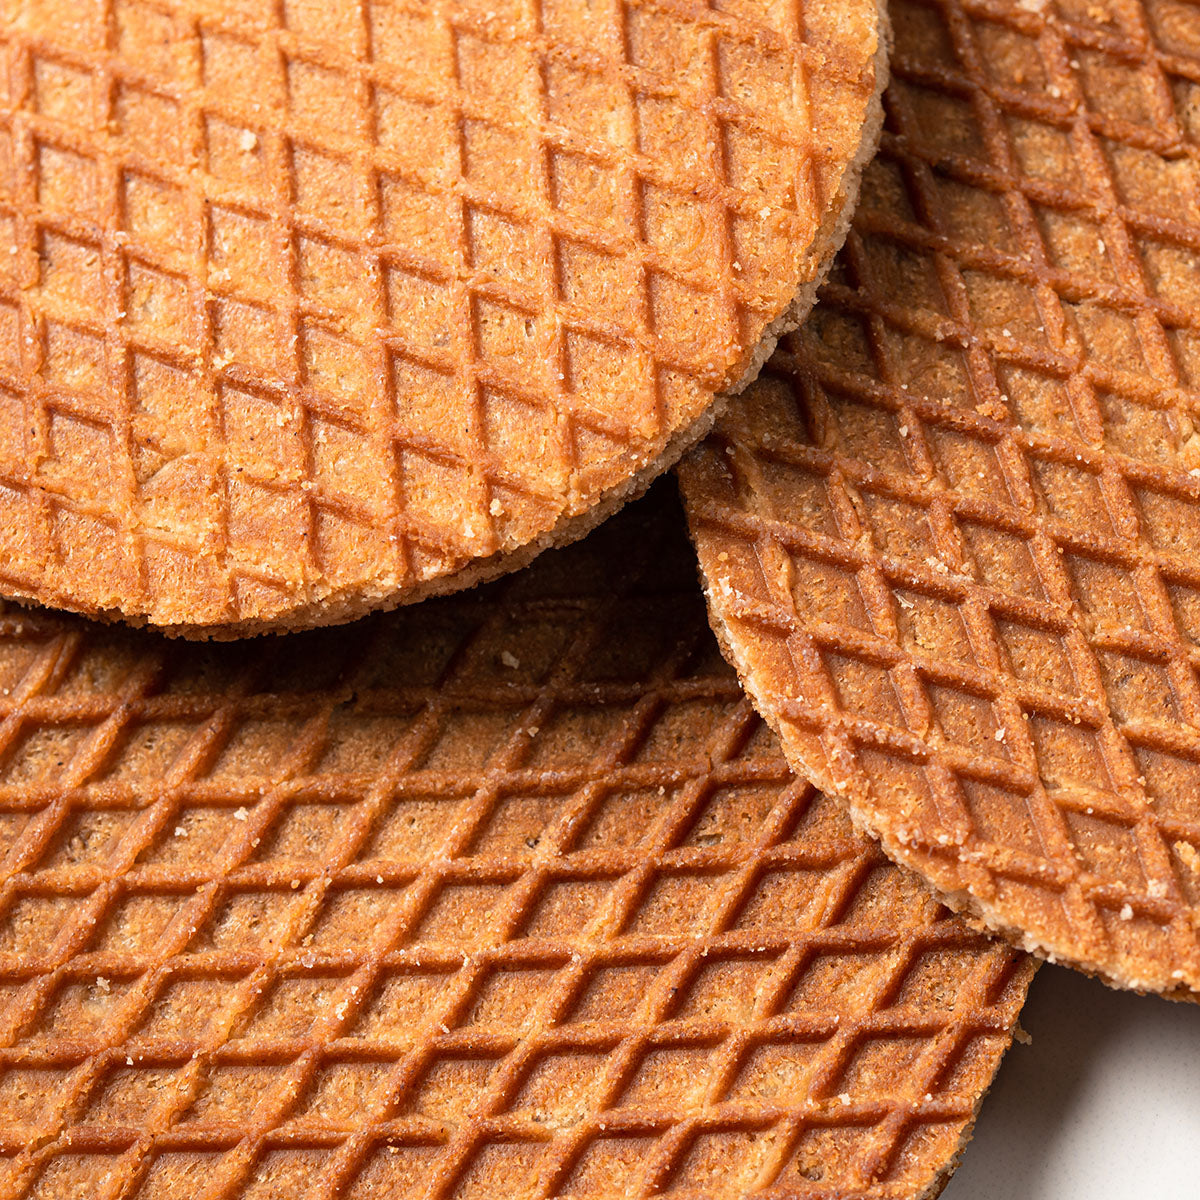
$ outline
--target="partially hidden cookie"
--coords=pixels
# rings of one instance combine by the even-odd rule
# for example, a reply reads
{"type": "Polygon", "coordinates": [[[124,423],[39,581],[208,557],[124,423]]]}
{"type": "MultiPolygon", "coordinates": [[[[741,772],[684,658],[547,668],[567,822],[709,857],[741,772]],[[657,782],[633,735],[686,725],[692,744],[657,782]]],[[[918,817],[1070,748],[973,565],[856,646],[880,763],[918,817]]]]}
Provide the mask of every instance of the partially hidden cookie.
{"type": "Polygon", "coordinates": [[[774,738],[748,704],[708,631],[692,555],[673,496],[662,489],[587,539],[498,584],[330,632],[207,647],[11,608],[0,622],[0,1197],[164,1200],[581,1197],[794,1195],[896,1200],[934,1195],[952,1168],[1015,1025],[1035,960],[973,931],[852,829],[839,806],[791,775],[774,738]]]}
{"type": "Polygon", "coordinates": [[[878,138],[885,44],[876,0],[752,0],[715,6],[690,0],[405,3],[400,0],[32,0],[0,9],[0,592],[60,607],[204,636],[321,625],[470,585],[523,564],[544,547],[578,537],[669,466],[709,427],[721,392],[749,376],[812,304],[818,279],[843,239],[862,166],[878,138]]]}
{"type": "Polygon", "coordinates": [[[1190,997],[1200,988],[1200,442],[1200,8],[1172,3],[899,2],[892,9],[898,44],[881,151],[864,178],[862,204],[843,254],[814,317],[680,473],[716,625],[746,684],[780,732],[792,766],[843,799],[894,859],[920,872],[948,901],[1035,951],[1096,973],[1114,985],[1190,997]]]}

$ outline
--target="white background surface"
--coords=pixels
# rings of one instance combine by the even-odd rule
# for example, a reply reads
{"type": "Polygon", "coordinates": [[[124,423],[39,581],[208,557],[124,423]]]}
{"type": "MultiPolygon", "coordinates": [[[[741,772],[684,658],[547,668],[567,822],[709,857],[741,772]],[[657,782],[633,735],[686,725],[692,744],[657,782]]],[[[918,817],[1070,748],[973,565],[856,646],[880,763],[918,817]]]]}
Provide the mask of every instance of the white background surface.
{"type": "Polygon", "coordinates": [[[941,1196],[948,1200],[1200,1200],[1200,1006],[1116,992],[1061,967],[1043,966],[1036,976],[1020,1022],[1033,1038],[1033,1045],[1013,1044],[982,1107],[975,1133],[959,1169],[941,1196]]]}

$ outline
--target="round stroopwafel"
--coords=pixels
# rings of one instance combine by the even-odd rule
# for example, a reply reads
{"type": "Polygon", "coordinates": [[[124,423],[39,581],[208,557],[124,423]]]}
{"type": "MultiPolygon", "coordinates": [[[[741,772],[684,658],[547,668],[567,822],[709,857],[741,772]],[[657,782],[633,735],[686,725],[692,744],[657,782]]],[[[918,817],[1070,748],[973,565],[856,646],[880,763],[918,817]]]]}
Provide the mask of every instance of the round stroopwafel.
{"type": "Polygon", "coordinates": [[[0,628],[0,828],[5,856],[0,898],[0,1197],[308,1198],[704,1195],[714,1200],[760,1193],[895,1200],[934,1194],[951,1168],[1016,1022],[1034,960],[973,932],[851,828],[838,806],[791,776],[774,739],[745,700],[707,630],[690,548],[672,497],[662,490],[588,539],[495,586],[338,630],[236,647],[189,645],[45,614],[8,611],[0,628]]]}
{"type": "Polygon", "coordinates": [[[33,0],[0,9],[0,591],[56,606],[203,635],[319,625],[476,583],[584,532],[669,465],[709,426],[718,394],[747,375],[811,306],[818,277],[842,239],[862,165],[877,138],[884,55],[876,0],[760,0],[711,6],[695,0],[444,0],[289,0],[273,4],[187,0],[33,0]]]}
{"type": "Polygon", "coordinates": [[[1200,208],[1200,8],[1176,3],[1000,3],[903,0],[892,8],[898,46],[880,155],[864,177],[862,204],[832,282],[806,329],[780,352],[756,388],[681,472],[713,615],[747,685],[779,728],[794,767],[841,796],[896,860],[917,869],[950,901],[1027,946],[1129,987],[1188,996],[1200,988],[1200,444],[1200,208]]]}

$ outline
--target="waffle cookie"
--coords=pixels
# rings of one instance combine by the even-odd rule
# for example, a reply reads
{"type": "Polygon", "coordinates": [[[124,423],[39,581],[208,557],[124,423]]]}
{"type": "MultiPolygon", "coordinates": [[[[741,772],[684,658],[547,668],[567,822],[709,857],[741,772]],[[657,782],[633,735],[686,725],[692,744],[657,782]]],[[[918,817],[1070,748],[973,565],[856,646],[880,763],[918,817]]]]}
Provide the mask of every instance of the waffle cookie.
{"type": "Polygon", "coordinates": [[[239,646],[196,646],[38,612],[8,611],[0,631],[0,825],[6,855],[0,906],[0,1197],[36,1200],[489,1197],[781,1194],[887,1200],[933,1195],[952,1167],[1016,1022],[1034,960],[972,931],[853,830],[837,806],[791,776],[774,738],[748,705],[707,630],[692,557],[672,495],[661,490],[584,541],[497,585],[337,630],[239,646]]]}
{"type": "Polygon", "coordinates": [[[254,632],[329,623],[471,584],[521,565],[546,546],[579,536],[660,473],[709,427],[719,393],[753,371],[812,304],[818,277],[842,241],[863,162],[878,138],[884,49],[876,0],[755,0],[712,7],[697,0],[553,0],[527,5],[505,0],[236,0],[30,0],[0,7],[0,592],[94,615],[114,615],[194,634],[254,632]]]}
{"type": "Polygon", "coordinates": [[[1194,425],[1200,413],[1200,8],[1172,3],[899,1],[891,10],[898,40],[881,153],[864,178],[863,199],[844,253],[808,327],[779,352],[760,382],[681,472],[714,622],[760,708],[780,730],[792,766],[842,798],[894,859],[920,872],[948,901],[1026,946],[1126,987],[1187,997],[1200,988],[1200,444],[1194,425]]]}

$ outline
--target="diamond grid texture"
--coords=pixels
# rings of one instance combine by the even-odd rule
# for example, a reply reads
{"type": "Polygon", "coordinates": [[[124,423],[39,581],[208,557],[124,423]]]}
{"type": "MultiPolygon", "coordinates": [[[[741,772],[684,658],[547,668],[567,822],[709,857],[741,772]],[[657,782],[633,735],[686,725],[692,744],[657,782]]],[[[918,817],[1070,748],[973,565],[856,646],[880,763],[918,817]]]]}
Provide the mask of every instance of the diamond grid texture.
{"type": "Polygon", "coordinates": [[[710,637],[677,504],[662,488],[585,541],[498,585],[338,630],[243,646],[196,646],[10,609],[0,632],[0,990],[0,1197],[51,1197],[692,1196],[918,1197],[941,1183],[1014,1030],[1034,960],[973,932],[852,830],[835,805],[790,775],[774,738],[746,702],[710,637]]]}
{"type": "Polygon", "coordinates": [[[1200,188],[1200,9],[1187,3],[902,3],[892,6],[898,43],[881,153],[864,178],[861,208],[831,282],[805,331],[782,347],[754,392],[680,472],[715,616],[751,690],[780,723],[791,762],[820,785],[848,799],[855,818],[879,833],[892,857],[918,870],[952,901],[1033,947],[1126,986],[1190,997],[1200,986],[1200,572],[1200,444],[1194,428],[1200,408],[1200,188]]]}
{"type": "Polygon", "coordinates": [[[0,11],[0,584],[8,592],[91,613],[110,610],[164,626],[252,628],[329,622],[518,565],[566,526],[670,463],[700,431],[720,387],[737,380],[758,340],[825,260],[877,91],[878,14],[873,0],[691,4],[688,0],[504,1],[297,0],[219,4],[171,0],[32,0],[0,11]]]}

